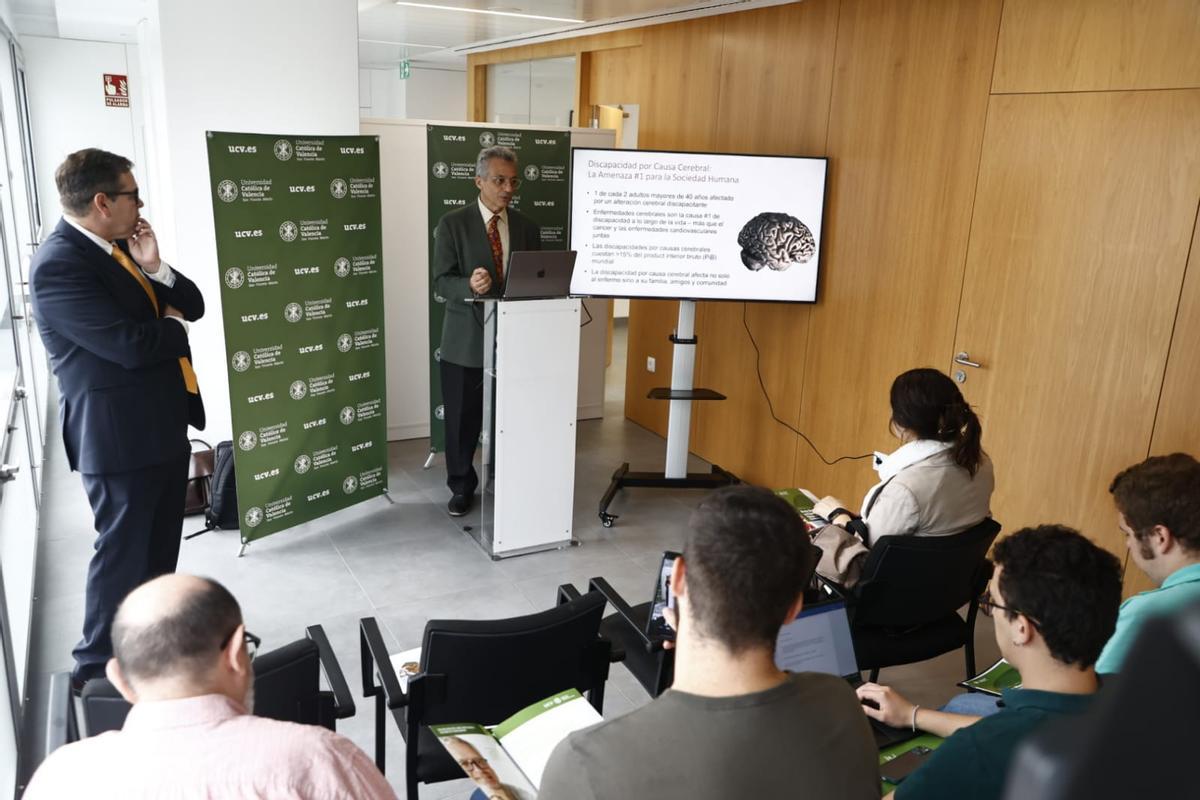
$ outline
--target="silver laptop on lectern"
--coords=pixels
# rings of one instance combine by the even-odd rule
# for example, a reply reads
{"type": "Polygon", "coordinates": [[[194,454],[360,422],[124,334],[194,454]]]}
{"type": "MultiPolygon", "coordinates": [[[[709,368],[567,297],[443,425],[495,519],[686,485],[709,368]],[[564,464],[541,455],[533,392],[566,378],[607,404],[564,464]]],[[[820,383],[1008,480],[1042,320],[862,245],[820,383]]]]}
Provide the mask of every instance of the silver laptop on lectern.
{"type": "Polygon", "coordinates": [[[502,296],[503,300],[563,299],[569,295],[572,275],[577,253],[573,251],[516,251],[511,254],[505,278],[502,296]]]}

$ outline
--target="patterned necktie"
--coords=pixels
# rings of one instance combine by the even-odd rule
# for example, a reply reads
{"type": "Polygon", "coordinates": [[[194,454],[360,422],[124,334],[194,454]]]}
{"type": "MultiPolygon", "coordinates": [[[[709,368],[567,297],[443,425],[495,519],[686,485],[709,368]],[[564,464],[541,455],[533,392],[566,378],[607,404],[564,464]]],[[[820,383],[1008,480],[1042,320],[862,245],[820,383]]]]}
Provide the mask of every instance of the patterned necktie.
{"type": "Polygon", "coordinates": [[[492,252],[494,263],[497,283],[502,285],[504,278],[503,247],[498,228],[498,224],[500,216],[497,214],[492,216],[487,227],[487,233],[492,252]]]}
{"type": "MultiPolygon", "coordinates": [[[[112,252],[113,257],[139,284],[148,296],[154,308],[156,315],[160,314],[157,298],[147,278],[136,264],[118,247],[114,244],[112,252]]],[[[197,379],[189,359],[185,356],[178,358],[187,391],[191,394],[199,394],[197,379]]]]}

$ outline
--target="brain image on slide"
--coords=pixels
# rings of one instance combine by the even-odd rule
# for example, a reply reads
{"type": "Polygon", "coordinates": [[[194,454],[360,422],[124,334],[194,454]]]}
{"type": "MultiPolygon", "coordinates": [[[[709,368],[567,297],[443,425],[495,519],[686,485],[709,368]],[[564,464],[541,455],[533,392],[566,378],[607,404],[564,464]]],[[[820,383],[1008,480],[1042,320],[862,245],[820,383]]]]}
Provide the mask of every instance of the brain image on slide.
{"type": "Polygon", "coordinates": [[[815,239],[810,229],[800,220],[786,213],[764,212],[758,214],[743,226],[738,236],[742,261],[749,270],[758,271],[766,267],[778,271],[786,270],[795,264],[804,264],[812,258],[816,250],[815,239]]]}

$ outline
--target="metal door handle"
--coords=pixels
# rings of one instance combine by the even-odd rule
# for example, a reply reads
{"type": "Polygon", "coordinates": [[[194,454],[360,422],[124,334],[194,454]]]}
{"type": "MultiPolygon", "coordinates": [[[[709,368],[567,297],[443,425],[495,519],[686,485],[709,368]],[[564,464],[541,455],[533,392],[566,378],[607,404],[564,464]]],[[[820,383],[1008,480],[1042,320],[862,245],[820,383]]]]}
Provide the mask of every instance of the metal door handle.
{"type": "Polygon", "coordinates": [[[19,471],[21,465],[5,464],[0,464],[0,482],[5,482],[15,479],[16,475],[19,471]]]}
{"type": "Polygon", "coordinates": [[[969,355],[966,351],[957,353],[953,359],[956,364],[977,368],[982,368],[982,364],[980,363],[969,360],[969,355]]]}

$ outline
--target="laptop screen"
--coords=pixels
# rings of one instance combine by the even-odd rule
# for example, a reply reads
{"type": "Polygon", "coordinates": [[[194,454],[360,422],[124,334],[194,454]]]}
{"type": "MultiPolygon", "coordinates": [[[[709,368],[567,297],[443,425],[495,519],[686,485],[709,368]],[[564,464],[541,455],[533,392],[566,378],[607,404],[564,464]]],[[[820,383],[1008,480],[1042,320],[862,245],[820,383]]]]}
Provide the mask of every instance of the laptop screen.
{"type": "Polygon", "coordinates": [[[778,668],[792,672],[822,672],[842,677],[857,675],[858,671],[845,604],[840,600],[804,608],[796,619],[781,628],[776,647],[775,660],[778,668]]]}

